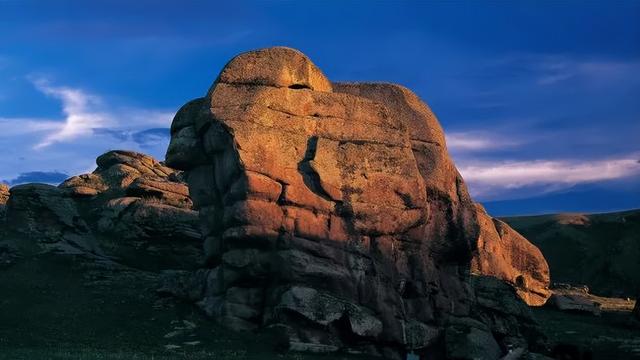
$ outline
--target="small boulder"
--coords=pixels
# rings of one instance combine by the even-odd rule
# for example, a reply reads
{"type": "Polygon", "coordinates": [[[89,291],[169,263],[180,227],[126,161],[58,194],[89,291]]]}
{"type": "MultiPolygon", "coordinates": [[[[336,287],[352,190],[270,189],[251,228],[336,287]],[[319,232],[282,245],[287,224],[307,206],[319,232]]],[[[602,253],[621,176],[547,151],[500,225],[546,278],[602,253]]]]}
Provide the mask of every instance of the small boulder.
{"type": "Polygon", "coordinates": [[[598,316],[601,314],[601,304],[592,300],[587,295],[576,293],[562,293],[555,292],[548,301],[549,305],[559,310],[566,311],[571,311],[586,312],[598,316]]]}

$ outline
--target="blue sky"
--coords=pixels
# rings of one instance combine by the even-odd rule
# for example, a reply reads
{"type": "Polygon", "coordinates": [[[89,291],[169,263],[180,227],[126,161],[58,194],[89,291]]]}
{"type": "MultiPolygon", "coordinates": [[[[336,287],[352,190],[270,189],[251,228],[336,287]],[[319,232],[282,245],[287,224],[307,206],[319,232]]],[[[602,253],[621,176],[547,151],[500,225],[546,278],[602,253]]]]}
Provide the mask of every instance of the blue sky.
{"type": "Polygon", "coordinates": [[[203,95],[226,61],[239,52],[279,44],[298,48],[311,57],[332,80],[397,82],[411,88],[432,107],[447,132],[449,148],[474,197],[496,215],[526,214],[563,211],[606,211],[640,207],[640,2],[636,1],[419,1],[236,1],[224,3],[199,1],[42,1],[0,0],[0,159],[0,179],[13,184],[30,181],[56,182],[66,176],[93,170],[96,156],[110,149],[133,149],[162,158],[167,144],[167,130],[174,112],[187,100],[203,95]]]}

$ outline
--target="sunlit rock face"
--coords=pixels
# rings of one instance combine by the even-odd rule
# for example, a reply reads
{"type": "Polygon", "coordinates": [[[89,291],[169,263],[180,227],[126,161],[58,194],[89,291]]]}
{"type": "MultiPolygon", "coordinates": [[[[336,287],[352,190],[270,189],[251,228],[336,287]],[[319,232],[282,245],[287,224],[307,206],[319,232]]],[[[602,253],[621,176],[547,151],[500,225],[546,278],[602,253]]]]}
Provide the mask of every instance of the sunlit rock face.
{"type": "Polygon", "coordinates": [[[6,184],[2,183],[0,183],[0,221],[4,218],[6,209],[6,203],[9,197],[9,188],[6,184]]]}
{"type": "Polygon", "coordinates": [[[534,306],[544,305],[547,300],[551,295],[549,288],[550,277],[548,264],[538,248],[504,222],[490,217],[481,205],[476,204],[477,220],[480,230],[471,266],[474,273],[493,276],[504,280],[512,284],[521,298],[528,304],[534,306]]]}
{"type": "MultiPolygon", "coordinates": [[[[165,161],[169,167],[185,170],[191,198],[200,215],[208,270],[197,273],[205,285],[192,297],[210,316],[235,329],[272,328],[284,335],[293,350],[330,351],[346,347],[393,358],[411,349],[427,354],[453,350],[457,341],[443,341],[449,328],[473,329],[489,340],[478,346],[485,359],[500,355],[505,344],[496,345],[500,330],[520,338],[518,322],[509,317],[511,326],[501,328],[485,318],[478,327],[465,320],[479,316],[474,288],[469,280],[472,262],[480,264],[493,252],[477,250],[479,238],[488,243],[501,238],[494,226],[484,226],[459,174],[447,153],[443,131],[429,107],[407,88],[391,84],[332,84],[304,54],[289,48],[277,47],[240,54],[226,65],[206,95],[187,103],[178,111],[171,128],[172,138],[165,161]]],[[[506,263],[509,271],[496,273],[512,283],[530,266],[503,253],[493,263],[506,263]]],[[[534,257],[535,265],[546,269],[539,283],[519,281],[522,289],[530,284],[546,287],[549,273],[543,258],[534,257]]],[[[469,340],[462,329],[461,339],[469,340]]]]}

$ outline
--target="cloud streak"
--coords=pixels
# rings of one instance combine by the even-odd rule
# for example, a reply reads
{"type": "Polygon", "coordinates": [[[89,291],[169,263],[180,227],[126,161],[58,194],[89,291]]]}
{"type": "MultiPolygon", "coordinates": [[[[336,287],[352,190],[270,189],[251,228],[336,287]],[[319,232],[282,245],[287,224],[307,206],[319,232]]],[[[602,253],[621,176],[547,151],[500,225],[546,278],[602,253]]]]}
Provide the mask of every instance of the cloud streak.
{"type": "Polygon", "coordinates": [[[160,109],[131,107],[108,103],[104,98],[81,89],[53,84],[41,78],[30,77],[30,81],[39,92],[60,102],[62,116],[34,117],[3,117],[0,113],[0,145],[5,155],[0,163],[0,179],[20,179],[21,174],[63,173],[73,175],[87,171],[95,162],[96,157],[108,150],[123,149],[144,152],[161,159],[164,154],[169,140],[168,131],[174,112],[160,109]]]}
{"type": "Polygon", "coordinates": [[[488,162],[476,162],[471,165],[458,166],[460,171],[464,178],[469,184],[474,194],[483,197],[488,197],[515,189],[538,187],[540,192],[545,192],[551,190],[558,190],[580,184],[619,179],[635,176],[640,176],[640,154],[632,154],[625,157],[601,160],[551,160],[517,161],[492,163],[488,162]]]}
{"type": "Polygon", "coordinates": [[[45,79],[37,79],[33,81],[38,90],[47,95],[55,98],[61,100],[65,118],[58,128],[48,134],[42,141],[35,145],[34,149],[41,149],[52,145],[53,143],[67,141],[82,136],[90,135],[95,128],[104,128],[114,124],[108,114],[93,111],[100,103],[100,98],[86,93],[78,89],[52,86],[45,79]]]}
{"type": "Polygon", "coordinates": [[[445,135],[448,149],[454,152],[467,151],[490,150],[501,149],[509,147],[513,147],[521,144],[521,142],[504,136],[497,136],[483,132],[451,132],[445,135]]]}
{"type": "Polygon", "coordinates": [[[56,86],[41,78],[32,78],[31,81],[38,91],[60,101],[64,118],[60,119],[48,118],[14,118],[0,117],[0,136],[5,138],[13,136],[30,135],[39,139],[33,147],[34,150],[41,150],[58,143],[71,143],[80,139],[96,135],[130,134],[124,138],[118,136],[118,140],[132,140],[132,134],[154,128],[165,128],[169,126],[174,115],[173,111],[106,106],[102,98],[81,89],[64,86],[56,86]]]}

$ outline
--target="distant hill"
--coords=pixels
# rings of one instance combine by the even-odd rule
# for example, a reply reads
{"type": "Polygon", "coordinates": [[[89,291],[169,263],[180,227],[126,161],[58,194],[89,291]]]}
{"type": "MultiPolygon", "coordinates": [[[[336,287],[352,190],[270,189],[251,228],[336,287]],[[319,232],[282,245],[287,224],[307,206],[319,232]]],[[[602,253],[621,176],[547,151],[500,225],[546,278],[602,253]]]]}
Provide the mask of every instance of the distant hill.
{"type": "Polygon", "coordinates": [[[635,297],[640,287],[640,209],[622,212],[599,214],[583,214],[571,213],[535,216],[507,217],[502,219],[540,248],[550,267],[552,281],[576,284],[585,284],[589,286],[592,293],[606,296],[635,297]]]}

